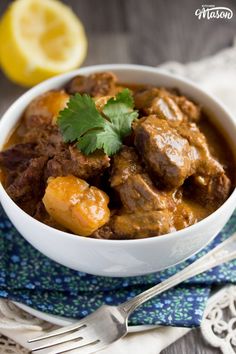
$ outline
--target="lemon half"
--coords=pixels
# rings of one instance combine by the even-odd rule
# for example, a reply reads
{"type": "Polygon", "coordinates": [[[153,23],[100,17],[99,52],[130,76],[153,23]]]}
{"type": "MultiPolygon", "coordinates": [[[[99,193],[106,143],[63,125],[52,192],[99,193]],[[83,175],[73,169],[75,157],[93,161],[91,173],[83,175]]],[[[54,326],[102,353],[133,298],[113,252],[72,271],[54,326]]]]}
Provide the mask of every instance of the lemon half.
{"type": "Polygon", "coordinates": [[[16,0],[8,9],[1,19],[0,26],[0,61],[2,69],[10,79],[19,84],[26,86],[32,86],[50,77],[73,69],[81,65],[86,55],[87,49],[87,41],[83,25],[69,7],[56,0],[16,0]]]}

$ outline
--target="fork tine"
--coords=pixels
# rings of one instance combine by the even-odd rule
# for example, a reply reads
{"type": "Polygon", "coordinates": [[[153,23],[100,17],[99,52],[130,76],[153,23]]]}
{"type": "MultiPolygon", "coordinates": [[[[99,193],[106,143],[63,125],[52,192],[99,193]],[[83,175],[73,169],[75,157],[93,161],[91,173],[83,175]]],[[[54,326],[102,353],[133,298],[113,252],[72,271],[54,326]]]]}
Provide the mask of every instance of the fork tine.
{"type": "MultiPolygon", "coordinates": [[[[28,340],[28,343],[32,343],[43,340],[51,338],[59,335],[68,333],[72,331],[79,330],[85,327],[86,327],[85,320],[81,320],[75,324],[58,329],[51,332],[45,335],[28,340]]],[[[87,315],[86,319],[88,317],[87,315]]]]}
{"type": "Polygon", "coordinates": [[[73,333],[66,336],[61,337],[60,335],[59,339],[55,339],[50,341],[47,341],[46,344],[44,344],[40,346],[33,349],[34,352],[45,349],[61,344],[63,344],[74,340],[78,340],[83,339],[79,333],[77,332],[73,333]]]}
{"type": "MultiPolygon", "coordinates": [[[[76,350],[88,348],[94,346],[100,342],[99,340],[94,340],[96,341],[87,340],[89,341],[80,341],[84,344],[81,344],[79,340],[79,342],[72,342],[70,345],[69,343],[60,345],[48,353],[49,354],[61,354],[69,352],[73,350],[76,350]]],[[[34,352],[34,350],[31,351],[34,352]]],[[[95,349],[94,347],[93,350],[95,349]]],[[[92,351],[91,352],[92,354],[92,351]]]]}

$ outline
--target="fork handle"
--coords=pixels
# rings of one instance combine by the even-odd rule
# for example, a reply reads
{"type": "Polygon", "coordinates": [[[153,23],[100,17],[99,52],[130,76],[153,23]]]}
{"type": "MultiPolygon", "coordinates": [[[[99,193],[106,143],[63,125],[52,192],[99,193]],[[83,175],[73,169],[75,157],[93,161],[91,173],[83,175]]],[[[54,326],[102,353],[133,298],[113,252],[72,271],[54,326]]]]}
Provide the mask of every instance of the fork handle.
{"type": "Polygon", "coordinates": [[[202,257],[196,261],[179,272],[153,287],[143,292],[132,299],[125,302],[119,306],[121,310],[125,311],[128,316],[138,307],[145,302],[159,294],[203,272],[227,262],[236,258],[236,233],[230,237],[212,250],[202,257]]]}

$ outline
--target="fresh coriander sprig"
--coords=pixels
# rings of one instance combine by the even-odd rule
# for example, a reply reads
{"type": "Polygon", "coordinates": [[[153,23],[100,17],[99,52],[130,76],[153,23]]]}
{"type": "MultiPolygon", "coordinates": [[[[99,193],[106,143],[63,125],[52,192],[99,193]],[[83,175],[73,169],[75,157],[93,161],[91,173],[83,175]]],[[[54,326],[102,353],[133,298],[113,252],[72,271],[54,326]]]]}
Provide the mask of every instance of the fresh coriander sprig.
{"type": "Polygon", "coordinates": [[[93,152],[97,149],[102,149],[107,155],[111,156],[120,150],[123,139],[131,133],[131,127],[132,121],[138,117],[138,113],[134,109],[134,103],[132,95],[129,89],[125,89],[109,100],[104,106],[102,111],[103,115],[97,110],[94,100],[89,96],[84,94],[85,95],[76,94],[70,98],[66,108],[59,113],[59,116],[57,121],[64,140],[66,142],[77,142],[77,146],[81,151],[87,155],[93,152]]]}

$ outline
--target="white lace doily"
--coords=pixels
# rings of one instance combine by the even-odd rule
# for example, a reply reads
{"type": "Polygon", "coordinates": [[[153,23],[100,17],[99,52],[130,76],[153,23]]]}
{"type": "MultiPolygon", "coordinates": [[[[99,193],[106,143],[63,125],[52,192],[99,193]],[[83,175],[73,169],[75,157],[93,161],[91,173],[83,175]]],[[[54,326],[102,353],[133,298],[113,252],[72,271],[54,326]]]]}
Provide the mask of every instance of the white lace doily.
{"type": "MultiPolygon", "coordinates": [[[[217,96],[236,114],[236,102],[235,98],[236,86],[236,43],[230,48],[222,51],[216,55],[197,62],[184,65],[174,62],[169,62],[159,66],[163,69],[176,74],[185,76],[197,82],[204,88],[210,91],[217,96]]],[[[223,289],[214,296],[209,302],[205,311],[204,319],[201,327],[204,338],[213,346],[221,349],[223,354],[231,354],[235,353],[236,343],[236,286],[232,286],[223,289]]],[[[9,301],[0,300],[0,332],[9,336],[19,342],[26,346],[27,339],[41,332],[48,327],[47,323],[27,314],[9,301]]],[[[187,332],[187,330],[164,328],[155,330],[151,336],[143,333],[138,336],[142,336],[142,343],[148,342],[150,345],[153,338],[157,341],[153,345],[162,341],[161,350],[179,337],[187,332]]],[[[0,339],[0,354],[25,354],[29,352],[24,349],[10,339],[2,336],[0,339]]],[[[128,343],[132,344],[132,337],[128,343]]],[[[136,352],[129,349],[127,352],[136,352]]],[[[160,350],[155,350],[156,354],[160,350]]]]}
{"type": "Polygon", "coordinates": [[[0,350],[1,354],[27,354],[30,352],[26,349],[25,349],[14,341],[4,336],[0,336],[0,350]]]}
{"type": "Polygon", "coordinates": [[[206,311],[205,309],[204,319],[201,326],[201,331],[204,337],[213,347],[220,348],[223,354],[236,354],[236,286],[230,286],[225,288],[224,288],[211,304],[207,306],[206,311]]]}
{"type": "MultiPolygon", "coordinates": [[[[0,332],[4,333],[6,331],[7,334],[10,331],[14,339],[14,333],[20,335],[21,331],[32,333],[32,337],[34,332],[53,329],[55,326],[52,325],[33,316],[22,310],[10,301],[4,300],[0,300],[0,332]]],[[[25,354],[30,352],[21,346],[17,343],[11,339],[5,336],[0,336],[0,354],[25,354]]]]}

